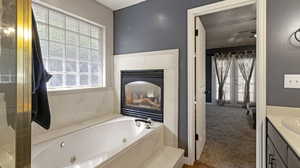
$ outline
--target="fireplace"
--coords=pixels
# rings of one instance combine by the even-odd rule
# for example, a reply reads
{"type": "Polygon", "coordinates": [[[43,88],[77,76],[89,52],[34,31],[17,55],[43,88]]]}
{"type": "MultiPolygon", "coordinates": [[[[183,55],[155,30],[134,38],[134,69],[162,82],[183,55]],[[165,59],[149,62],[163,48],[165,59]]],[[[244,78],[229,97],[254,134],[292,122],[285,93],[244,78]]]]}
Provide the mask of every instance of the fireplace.
{"type": "Polygon", "coordinates": [[[121,71],[121,114],[125,115],[142,118],[147,119],[145,118],[150,118],[155,121],[163,122],[164,96],[164,77],[163,70],[140,70],[138,71],[121,71]]]}

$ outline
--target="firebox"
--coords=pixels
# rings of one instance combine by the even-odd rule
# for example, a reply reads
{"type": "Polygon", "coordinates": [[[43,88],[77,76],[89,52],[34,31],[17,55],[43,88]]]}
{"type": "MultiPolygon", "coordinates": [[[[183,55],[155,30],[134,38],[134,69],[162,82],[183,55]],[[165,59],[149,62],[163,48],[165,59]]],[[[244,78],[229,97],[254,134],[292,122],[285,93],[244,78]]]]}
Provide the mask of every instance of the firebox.
{"type": "Polygon", "coordinates": [[[163,122],[164,96],[164,75],[163,70],[137,70],[139,71],[133,70],[135,71],[121,71],[121,114],[145,119],[150,118],[155,121],[163,122]]]}

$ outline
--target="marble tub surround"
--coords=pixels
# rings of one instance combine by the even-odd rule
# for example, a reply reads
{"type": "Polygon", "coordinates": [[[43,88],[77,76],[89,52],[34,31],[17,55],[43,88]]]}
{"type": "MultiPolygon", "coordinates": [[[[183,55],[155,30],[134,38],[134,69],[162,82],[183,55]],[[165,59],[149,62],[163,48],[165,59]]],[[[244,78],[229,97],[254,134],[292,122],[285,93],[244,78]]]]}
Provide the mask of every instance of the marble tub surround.
{"type": "Polygon", "coordinates": [[[283,107],[277,106],[268,106],[267,109],[267,117],[269,120],[281,135],[284,139],[295,152],[298,156],[299,158],[300,156],[300,134],[298,134],[285,127],[283,124],[283,121],[287,119],[294,118],[299,118],[300,116],[300,108],[283,107]]]}
{"type": "Polygon", "coordinates": [[[162,125],[158,125],[155,129],[145,136],[143,136],[140,140],[136,141],[129,146],[125,148],[120,152],[115,155],[96,168],[139,168],[143,167],[144,163],[150,158],[158,151],[164,147],[163,138],[163,129],[162,125]]]}
{"type": "MultiPolygon", "coordinates": [[[[86,128],[103,123],[107,121],[112,120],[121,116],[122,115],[118,114],[109,113],[93,119],[88,120],[66,127],[59,129],[55,129],[45,133],[36,135],[32,135],[32,145],[35,145],[49,140],[58,138],[68,134],[70,134],[86,128]]],[[[33,124],[34,126],[38,126],[34,123],[33,124]]]]}
{"type": "Polygon", "coordinates": [[[183,160],[184,150],[167,146],[164,146],[164,147],[155,153],[154,153],[152,157],[146,161],[142,167],[143,168],[182,168],[183,166],[183,160]]]}
{"type": "Polygon", "coordinates": [[[34,123],[32,125],[32,135],[36,136],[63,129],[73,126],[80,123],[102,117],[103,116],[109,115],[114,113],[113,109],[114,105],[113,88],[106,87],[108,88],[93,88],[81,89],[67,90],[53,91],[49,91],[49,102],[51,113],[51,126],[49,130],[46,130],[34,123]]]}

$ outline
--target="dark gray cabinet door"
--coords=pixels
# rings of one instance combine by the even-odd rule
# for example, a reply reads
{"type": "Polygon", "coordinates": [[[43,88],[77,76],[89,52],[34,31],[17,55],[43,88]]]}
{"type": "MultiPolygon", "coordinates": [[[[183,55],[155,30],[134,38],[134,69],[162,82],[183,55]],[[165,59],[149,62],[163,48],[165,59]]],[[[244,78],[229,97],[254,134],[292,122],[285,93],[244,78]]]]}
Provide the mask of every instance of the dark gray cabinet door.
{"type": "Polygon", "coordinates": [[[287,163],[287,154],[288,146],[284,140],[279,134],[275,128],[274,128],[270,122],[268,122],[268,129],[267,127],[268,131],[268,136],[271,140],[275,147],[277,151],[283,160],[286,165],[287,163]]]}
{"type": "Polygon", "coordinates": [[[288,151],[288,168],[300,168],[300,160],[293,151],[292,152],[290,148],[288,151]]]}
{"type": "Polygon", "coordinates": [[[269,138],[267,138],[267,157],[266,159],[267,163],[266,167],[268,168],[272,168],[272,166],[274,159],[274,148],[269,138]]]}
{"type": "Polygon", "coordinates": [[[286,166],[283,161],[280,155],[279,155],[272,142],[268,137],[267,140],[267,168],[286,168],[286,166]]]}

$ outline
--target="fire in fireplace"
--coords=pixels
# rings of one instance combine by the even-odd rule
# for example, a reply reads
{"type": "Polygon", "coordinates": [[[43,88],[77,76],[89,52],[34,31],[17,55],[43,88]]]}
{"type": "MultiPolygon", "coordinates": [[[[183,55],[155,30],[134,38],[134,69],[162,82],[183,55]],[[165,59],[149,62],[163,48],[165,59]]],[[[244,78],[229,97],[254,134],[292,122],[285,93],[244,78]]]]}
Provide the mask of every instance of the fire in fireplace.
{"type": "Polygon", "coordinates": [[[121,114],[142,118],[151,118],[152,120],[162,122],[163,120],[163,70],[145,70],[141,71],[121,71],[121,114]]]}

